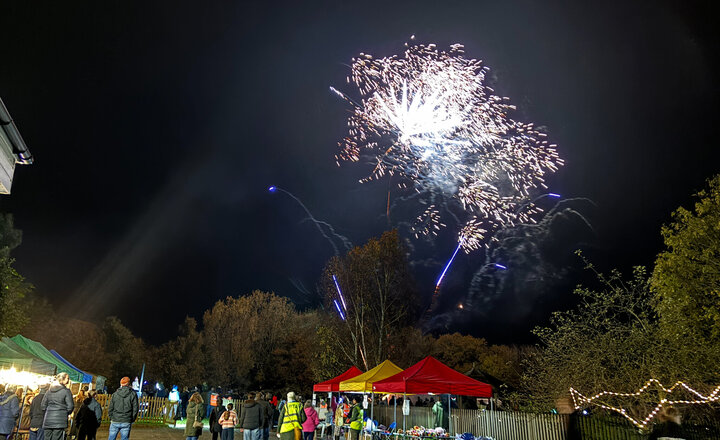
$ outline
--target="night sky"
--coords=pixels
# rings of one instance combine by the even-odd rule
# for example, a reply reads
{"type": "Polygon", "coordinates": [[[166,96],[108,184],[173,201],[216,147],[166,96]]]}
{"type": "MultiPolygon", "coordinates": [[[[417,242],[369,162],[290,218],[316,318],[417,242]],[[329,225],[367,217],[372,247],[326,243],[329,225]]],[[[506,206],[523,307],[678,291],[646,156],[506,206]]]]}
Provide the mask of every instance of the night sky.
{"type": "MultiPolygon", "coordinates": [[[[515,118],[544,126],[567,164],[549,180],[550,189],[566,198],[587,198],[593,202],[575,205],[592,225],[592,231],[551,235],[545,253],[556,269],[530,284],[515,282],[512,295],[501,294],[483,305],[494,317],[460,329],[499,342],[529,342],[528,329],[567,302],[572,286],[584,278],[572,250],[580,248],[602,268],[650,265],[661,248],[660,227],[680,204],[688,205],[707,178],[720,171],[720,150],[716,136],[719,111],[717,29],[718,7],[711,2],[550,2],[528,1],[299,2],[81,1],[69,2],[3,1],[0,94],[37,162],[17,169],[11,195],[0,198],[0,210],[13,213],[25,239],[15,253],[17,269],[65,314],[98,321],[108,314],[118,315],[132,330],[154,344],[170,339],[186,314],[197,318],[218,299],[259,289],[292,297],[300,307],[311,307],[318,301],[297,286],[314,293],[323,266],[333,251],[293,200],[281,193],[269,194],[266,187],[276,184],[298,196],[316,216],[359,245],[386,229],[387,182],[359,185],[369,168],[360,164],[335,165],[337,142],[346,132],[347,106],[327,89],[331,85],[344,87],[350,59],[361,52],[382,56],[399,53],[412,34],[422,43],[465,44],[467,56],[482,59],[491,69],[489,84],[519,107],[515,118]]],[[[411,260],[426,261],[425,271],[417,264],[418,285],[426,298],[454,245],[451,234],[440,237],[432,247],[414,246],[411,260]]],[[[461,257],[447,281],[448,304],[468,290],[480,256],[461,257]]]]}

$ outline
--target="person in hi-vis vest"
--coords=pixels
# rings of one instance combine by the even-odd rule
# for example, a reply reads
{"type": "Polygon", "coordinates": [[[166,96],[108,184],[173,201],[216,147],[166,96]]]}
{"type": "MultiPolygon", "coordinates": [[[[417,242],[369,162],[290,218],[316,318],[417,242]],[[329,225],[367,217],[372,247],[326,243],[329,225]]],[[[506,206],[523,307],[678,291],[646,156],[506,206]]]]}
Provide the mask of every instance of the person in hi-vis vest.
{"type": "Polygon", "coordinates": [[[277,436],[282,440],[300,440],[302,437],[302,424],[306,421],[307,417],[304,411],[302,404],[296,401],[296,397],[294,392],[289,392],[287,395],[287,404],[285,404],[280,412],[278,423],[278,432],[277,436]]]}
{"type": "Polygon", "coordinates": [[[350,410],[350,416],[348,422],[350,426],[349,433],[349,440],[359,440],[359,434],[363,427],[364,417],[364,411],[363,407],[359,404],[359,400],[357,395],[353,395],[352,400],[353,405],[350,410]]]}

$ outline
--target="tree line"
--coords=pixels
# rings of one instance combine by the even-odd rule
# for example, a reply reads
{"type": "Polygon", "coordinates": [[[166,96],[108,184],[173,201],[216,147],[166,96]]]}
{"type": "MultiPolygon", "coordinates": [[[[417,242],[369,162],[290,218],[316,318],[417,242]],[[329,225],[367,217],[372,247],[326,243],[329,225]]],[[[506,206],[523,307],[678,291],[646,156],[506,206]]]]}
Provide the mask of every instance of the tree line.
{"type": "MultiPolygon", "coordinates": [[[[577,307],[553,313],[546,326],[534,329],[538,344],[524,347],[492,345],[483,339],[460,334],[424,335],[415,325],[421,306],[402,243],[394,230],[327,262],[319,286],[323,305],[317,309],[300,311],[287,298],[261,290],[220,300],[203,314],[200,323],[188,316],[179,328],[177,337],[157,347],[145,343],[113,316],[95,324],[56,316],[48,304],[29,294],[32,289],[12,267],[10,251],[21,240],[9,216],[1,216],[0,280],[2,284],[0,335],[19,331],[66,354],[78,367],[109,376],[111,384],[147,363],[147,374],[168,384],[195,385],[203,382],[240,389],[309,390],[313,383],[339,374],[352,364],[366,370],[389,358],[404,368],[430,354],[459,371],[496,386],[501,398],[512,408],[546,411],[559,406],[571,386],[589,395],[603,391],[634,392],[651,377],[669,385],[681,379],[703,393],[720,382],[720,176],[714,176],[697,196],[692,209],[679,208],[661,231],[665,246],[652,268],[636,267],[629,276],[615,270],[603,275],[586,259],[586,268],[596,274],[596,284],[576,287],[577,307]],[[335,304],[341,286],[344,304],[335,304]],[[33,320],[23,311],[32,306],[33,320]]],[[[626,404],[634,414],[643,414],[666,395],[662,390],[653,390],[626,404]]],[[[697,415],[712,413],[713,407],[695,405],[697,415]]]]}

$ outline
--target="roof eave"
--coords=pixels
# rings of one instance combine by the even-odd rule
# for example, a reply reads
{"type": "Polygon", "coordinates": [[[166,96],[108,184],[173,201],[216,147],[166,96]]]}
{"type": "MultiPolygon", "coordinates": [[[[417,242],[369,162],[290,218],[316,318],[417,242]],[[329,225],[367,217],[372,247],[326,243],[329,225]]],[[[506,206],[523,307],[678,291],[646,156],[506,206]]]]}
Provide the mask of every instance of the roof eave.
{"type": "Polygon", "coordinates": [[[5,133],[13,148],[13,153],[16,159],[16,163],[26,165],[34,163],[34,159],[3,102],[0,97],[0,127],[5,133]]]}

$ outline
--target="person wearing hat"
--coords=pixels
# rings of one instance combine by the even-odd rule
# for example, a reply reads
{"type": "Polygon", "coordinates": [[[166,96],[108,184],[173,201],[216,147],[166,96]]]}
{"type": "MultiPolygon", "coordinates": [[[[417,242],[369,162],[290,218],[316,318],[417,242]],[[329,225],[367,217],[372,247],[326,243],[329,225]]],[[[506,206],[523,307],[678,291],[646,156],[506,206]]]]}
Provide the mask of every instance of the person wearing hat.
{"type": "Polygon", "coordinates": [[[137,418],[139,410],[138,399],[136,392],[129,386],[131,381],[129,377],[123,377],[120,382],[120,388],[113,393],[108,407],[108,414],[111,421],[108,440],[116,440],[119,431],[122,440],[128,440],[132,424],[137,418]]]}

